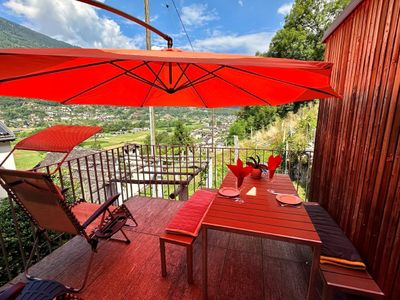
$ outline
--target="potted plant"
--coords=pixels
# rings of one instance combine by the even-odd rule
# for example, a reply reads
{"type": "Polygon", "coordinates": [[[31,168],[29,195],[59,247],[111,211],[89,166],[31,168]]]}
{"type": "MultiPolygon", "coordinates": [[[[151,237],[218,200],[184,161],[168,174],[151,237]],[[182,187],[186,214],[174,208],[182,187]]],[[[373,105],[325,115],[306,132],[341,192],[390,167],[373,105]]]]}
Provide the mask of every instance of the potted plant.
{"type": "Polygon", "coordinates": [[[256,154],[256,158],[252,157],[247,158],[251,161],[247,161],[246,164],[247,165],[252,167],[253,169],[250,175],[252,178],[256,179],[260,179],[263,172],[267,172],[268,168],[267,169],[267,165],[260,163],[260,157],[257,155],[256,154]]]}

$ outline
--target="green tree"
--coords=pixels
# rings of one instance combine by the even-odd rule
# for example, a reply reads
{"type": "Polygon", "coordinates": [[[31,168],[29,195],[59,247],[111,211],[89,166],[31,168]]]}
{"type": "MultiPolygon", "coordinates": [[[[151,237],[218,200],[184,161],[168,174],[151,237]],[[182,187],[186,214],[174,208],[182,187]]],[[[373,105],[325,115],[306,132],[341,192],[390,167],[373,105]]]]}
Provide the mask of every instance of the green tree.
{"type": "MultiPolygon", "coordinates": [[[[349,0],[295,0],[290,13],[285,18],[285,22],[282,29],[278,30],[270,43],[268,51],[263,53],[255,53],[260,56],[287,58],[303,60],[323,60],[324,50],[324,45],[322,41],[323,34],[332,22],[349,2],[349,0]]],[[[303,101],[280,106],[273,109],[268,109],[261,107],[242,108],[237,117],[246,121],[246,132],[248,133],[252,130],[258,130],[266,127],[274,121],[276,116],[283,118],[291,112],[295,113],[307,102],[303,101]]],[[[234,123],[231,130],[240,132],[238,124],[234,123]]],[[[228,135],[228,143],[230,137],[228,135]]]]}
{"type": "MultiPolygon", "coordinates": [[[[157,145],[164,144],[162,145],[167,145],[171,143],[171,137],[167,132],[157,131],[156,132],[156,143],[157,145]]],[[[144,142],[146,145],[150,145],[151,144],[150,137],[150,133],[146,135],[144,142]]]]}
{"type": "Polygon", "coordinates": [[[189,146],[193,145],[193,140],[188,129],[184,126],[183,122],[179,120],[178,122],[177,120],[171,139],[171,143],[174,145],[189,146]]]}
{"type": "Polygon", "coordinates": [[[234,141],[234,137],[236,134],[240,140],[246,137],[246,121],[242,119],[237,119],[232,125],[229,130],[227,141],[228,145],[233,145],[234,141]]]}
{"type": "Polygon", "coordinates": [[[262,54],[264,56],[290,58],[304,60],[323,60],[324,52],[324,46],[322,39],[324,33],[333,21],[349,2],[349,0],[295,0],[290,13],[285,18],[285,22],[283,28],[277,31],[276,35],[272,39],[267,52],[262,54]]]}

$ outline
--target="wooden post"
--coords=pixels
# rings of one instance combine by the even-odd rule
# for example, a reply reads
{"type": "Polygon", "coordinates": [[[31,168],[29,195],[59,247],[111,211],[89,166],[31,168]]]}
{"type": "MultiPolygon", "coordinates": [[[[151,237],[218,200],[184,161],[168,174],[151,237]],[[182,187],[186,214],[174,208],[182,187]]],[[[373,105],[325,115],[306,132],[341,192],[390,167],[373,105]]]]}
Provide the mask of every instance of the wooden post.
{"type": "MultiPolygon", "coordinates": [[[[150,145],[151,155],[154,156],[155,154],[156,137],[155,126],[155,116],[154,109],[153,107],[149,107],[149,113],[150,141],[150,145]]],[[[144,0],[144,8],[145,22],[150,25],[150,17],[149,0],[144,0]]],[[[147,50],[151,50],[151,32],[146,27],[146,48],[147,50]]],[[[152,197],[157,197],[157,190],[154,184],[151,189],[152,193],[152,197]]],[[[153,169],[155,172],[157,168],[156,164],[156,161],[153,161],[153,169]]],[[[156,179],[156,175],[151,176],[150,174],[149,176],[154,177],[151,179],[156,179]]],[[[151,167],[149,162],[149,171],[151,171],[151,167]]]]}
{"type": "MultiPolygon", "coordinates": [[[[156,144],[155,125],[155,118],[154,109],[153,107],[149,107],[149,112],[150,132],[150,143],[152,146],[156,144]]],[[[145,22],[150,25],[150,15],[149,4],[149,0],[144,0],[144,8],[145,22]]],[[[151,50],[151,32],[146,27],[146,48],[147,50],[151,50]]]]}

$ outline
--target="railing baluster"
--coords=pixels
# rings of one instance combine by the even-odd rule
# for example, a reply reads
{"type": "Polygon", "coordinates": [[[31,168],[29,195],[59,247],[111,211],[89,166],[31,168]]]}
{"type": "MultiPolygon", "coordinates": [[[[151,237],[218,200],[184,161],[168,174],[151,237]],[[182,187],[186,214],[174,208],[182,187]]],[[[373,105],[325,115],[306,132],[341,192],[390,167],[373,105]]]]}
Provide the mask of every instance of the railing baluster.
{"type": "Polygon", "coordinates": [[[88,180],[90,199],[92,204],[94,202],[93,199],[92,187],[91,180],[90,171],[89,169],[88,156],[85,156],[85,160],[86,170],[88,180]]]}
{"type": "Polygon", "coordinates": [[[64,182],[62,173],[61,168],[61,166],[58,170],[59,177],[61,188],[62,191],[64,188],[64,182]]]}
{"type": "Polygon", "coordinates": [[[109,196],[113,196],[114,192],[115,192],[113,188],[114,187],[114,183],[112,181],[112,177],[111,173],[110,164],[109,150],[107,150],[105,151],[106,157],[107,168],[108,178],[108,183],[110,191],[110,195],[107,195],[107,199],[109,196]]]}
{"type": "Polygon", "coordinates": [[[102,188],[104,195],[104,201],[107,201],[107,197],[106,184],[104,172],[103,158],[102,155],[103,152],[99,152],[100,166],[101,170],[102,184],[102,188]]]}
{"type": "MultiPolygon", "coordinates": [[[[165,159],[166,167],[167,173],[166,171],[167,185],[167,194],[168,196],[166,197],[169,197],[170,193],[169,176],[170,176],[169,167],[168,152],[168,148],[165,144],[164,148],[165,152],[165,159]]],[[[163,168],[163,163],[162,166],[163,168]]],[[[164,195],[163,196],[164,198],[164,195]]]]}
{"type": "MultiPolygon", "coordinates": [[[[118,194],[118,181],[119,183],[117,176],[116,166],[115,159],[114,149],[111,149],[112,160],[113,172],[113,183],[115,183],[116,191],[118,194]]],[[[121,191],[122,193],[122,190],[121,191]]]]}
{"type": "Polygon", "coordinates": [[[152,178],[152,174],[150,174],[151,170],[151,168],[150,153],[149,145],[146,145],[146,152],[148,168],[149,174],[148,173],[149,181],[149,187],[150,197],[154,196],[153,195],[152,178]]]}
{"type": "MultiPolygon", "coordinates": [[[[175,149],[173,145],[172,147],[172,157],[173,173],[173,180],[174,184],[173,185],[174,191],[176,190],[175,183],[176,179],[176,175],[175,160],[175,149]]],[[[177,195],[175,195],[175,199],[177,199],[177,195]]]]}
{"type": "MultiPolygon", "coordinates": [[[[157,145],[158,153],[159,171],[160,169],[161,182],[163,181],[164,177],[164,173],[162,163],[162,159],[161,146],[159,145],[157,145]]],[[[160,184],[161,188],[161,198],[164,198],[164,184],[162,183],[160,184]]],[[[158,196],[159,198],[159,195],[158,196]]]]}
{"type": "Polygon", "coordinates": [[[73,196],[73,200],[74,202],[77,198],[76,199],[75,187],[74,183],[73,176],[71,168],[71,163],[69,160],[67,163],[69,175],[71,184],[71,188],[73,196]]]}
{"type": "Polygon", "coordinates": [[[212,147],[212,155],[214,156],[213,161],[214,167],[213,165],[214,169],[214,177],[213,175],[214,183],[213,188],[217,188],[217,158],[216,160],[217,156],[217,149],[213,144],[212,147]]]}
{"type": "Polygon", "coordinates": [[[80,184],[81,190],[81,198],[84,199],[85,199],[84,184],[83,186],[82,174],[80,162],[80,160],[78,157],[77,162],[78,172],[80,184]]]}
{"type": "Polygon", "coordinates": [[[128,167],[129,173],[128,171],[129,177],[129,185],[131,194],[130,197],[133,197],[134,195],[133,189],[132,176],[132,171],[130,155],[129,146],[128,144],[126,147],[126,152],[128,160],[128,167]]]}
{"type": "Polygon", "coordinates": [[[98,181],[97,164],[95,154],[93,154],[92,157],[94,171],[95,179],[96,188],[97,196],[97,202],[100,203],[101,203],[100,190],[99,184],[98,181]]]}
{"type": "Polygon", "coordinates": [[[154,174],[153,177],[155,184],[154,183],[155,193],[156,197],[158,197],[158,187],[157,180],[158,176],[157,169],[156,155],[155,151],[156,151],[155,145],[151,145],[151,151],[153,162],[153,170],[154,174]]]}
{"type": "Polygon", "coordinates": [[[144,158],[143,145],[140,145],[140,150],[141,166],[141,171],[143,184],[144,196],[147,197],[147,191],[146,182],[144,165],[144,158]]]}
{"type": "Polygon", "coordinates": [[[121,199],[123,203],[125,201],[124,186],[124,182],[121,167],[121,163],[120,148],[116,148],[117,156],[117,163],[118,167],[119,179],[121,190],[121,194],[120,201],[121,199]]]}
{"type": "Polygon", "coordinates": [[[222,161],[221,166],[221,175],[223,179],[225,175],[225,167],[224,169],[225,163],[225,158],[224,154],[225,152],[225,148],[222,148],[221,161],[222,161]]]}
{"type": "Polygon", "coordinates": [[[139,167],[138,156],[139,147],[138,146],[137,148],[135,144],[135,151],[134,150],[135,156],[135,164],[136,172],[138,183],[137,182],[138,191],[138,195],[141,196],[142,192],[142,187],[140,183],[139,167]]]}
{"type": "MultiPolygon", "coordinates": [[[[118,151],[119,157],[119,161],[121,161],[121,157],[122,158],[122,162],[124,171],[124,179],[126,194],[125,200],[129,199],[128,193],[128,180],[127,176],[126,165],[125,154],[124,147],[121,148],[122,152],[122,157],[121,156],[121,155],[118,151]]],[[[118,150],[119,152],[119,147],[118,150]]]]}

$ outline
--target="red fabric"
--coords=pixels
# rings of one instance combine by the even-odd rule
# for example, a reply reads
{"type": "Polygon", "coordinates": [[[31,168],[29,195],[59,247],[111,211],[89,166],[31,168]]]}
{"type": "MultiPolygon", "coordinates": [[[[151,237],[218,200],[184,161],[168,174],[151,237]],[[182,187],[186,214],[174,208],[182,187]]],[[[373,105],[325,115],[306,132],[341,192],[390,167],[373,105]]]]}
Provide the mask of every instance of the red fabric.
{"type": "Polygon", "coordinates": [[[242,184],[245,177],[249,175],[252,171],[253,170],[252,166],[249,166],[243,167],[243,161],[242,163],[241,159],[238,159],[236,165],[227,165],[227,166],[237,178],[237,187],[239,188],[242,184]]]}
{"type": "Polygon", "coordinates": [[[44,99],[66,104],[116,105],[127,106],[175,106],[216,107],[254,105],[277,105],[310,99],[339,97],[330,86],[332,63],[314,62],[238,55],[176,51],[106,50],[71,48],[69,49],[0,49],[0,95],[44,99]]]}
{"type": "Polygon", "coordinates": [[[15,145],[15,149],[39,151],[69,153],[76,146],[103,129],[101,127],[91,126],[77,126],[55,125],[30,136],[22,140],[15,145]]]}
{"type": "Polygon", "coordinates": [[[282,161],[282,156],[280,155],[275,156],[275,158],[272,154],[268,159],[268,164],[269,178],[272,179],[274,175],[276,169],[278,168],[282,161]]]}
{"type": "Polygon", "coordinates": [[[190,198],[181,208],[168,225],[165,232],[176,234],[182,234],[197,237],[200,230],[202,221],[205,215],[215,196],[215,193],[209,191],[201,190],[195,192],[190,198]]]}

